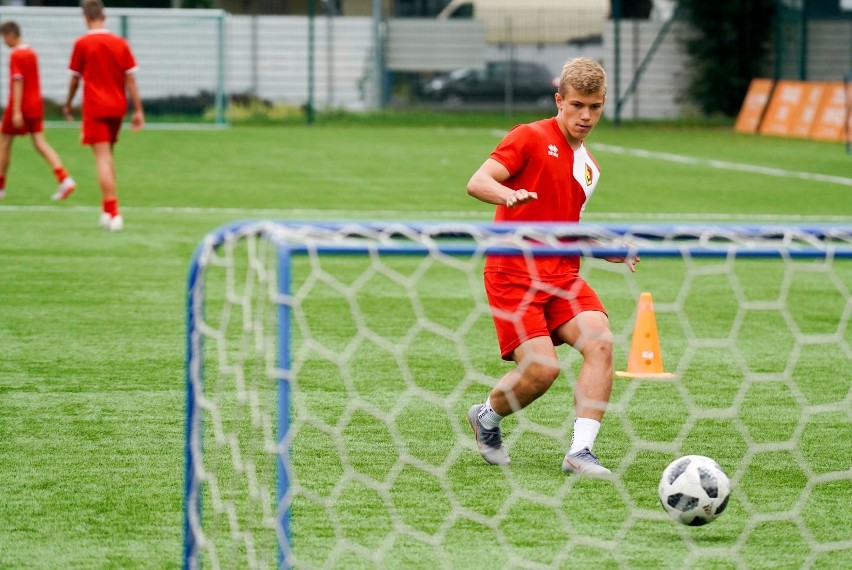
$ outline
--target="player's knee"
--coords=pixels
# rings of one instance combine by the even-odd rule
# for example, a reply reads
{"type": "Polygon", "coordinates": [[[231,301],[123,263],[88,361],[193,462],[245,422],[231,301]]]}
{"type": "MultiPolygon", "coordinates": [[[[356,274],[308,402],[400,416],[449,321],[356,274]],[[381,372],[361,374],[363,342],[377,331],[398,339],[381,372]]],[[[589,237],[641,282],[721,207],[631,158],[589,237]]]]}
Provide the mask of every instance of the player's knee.
{"type": "Polygon", "coordinates": [[[613,350],[613,338],[610,331],[606,330],[594,335],[590,335],[583,343],[581,348],[581,352],[586,359],[593,359],[611,363],[613,350]]]}
{"type": "Polygon", "coordinates": [[[526,368],[524,372],[525,377],[542,391],[550,387],[556,379],[561,371],[558,362],[532,362],[526,368]]]}

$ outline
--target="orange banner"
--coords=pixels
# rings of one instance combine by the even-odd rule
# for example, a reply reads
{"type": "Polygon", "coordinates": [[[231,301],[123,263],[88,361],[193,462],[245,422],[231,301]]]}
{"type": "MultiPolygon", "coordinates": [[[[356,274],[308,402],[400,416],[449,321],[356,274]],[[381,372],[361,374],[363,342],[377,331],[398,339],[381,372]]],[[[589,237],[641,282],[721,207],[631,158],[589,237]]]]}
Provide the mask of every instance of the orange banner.
{"type": "Polygon", "coordinates": [[[803,84],[802,98],[792,117],[787,135],[802,138],[808,138],[815,120],[828,84],[820,82],[808,82],[803,84]]]}
{"type": "Polygon", "coordinates": [[[793,125],[797,118],[797,112],[805,99],[807,87],[806,82],[798,81],[783,80],[778,82],[774,91],[764,118],[759,128],[760,134],[766,134],[784,136],[792,136],[793,125]]]}
{"type": "MultiPolygon", "coordinates": [[[[809,135],[811,139],[830,141],[844,141],[844,121],[849,120],[852,124],[852,117],[848,117],[846,97],[844,93],[844,84],[840,82],[826,83],[826,89],[809,135]]],[[[852,85],[850,85],[848,97],[852,100],[852,85]]]]}
{"type": "Polygon", "coordinates": [[[847,100],[852,102],[852,84],[845,88],[843,82],[828,82],[781,80],[771,90],[771,80],[765,79],[754,79],[750,87],[735,126],[736,132],[757,132],[768,135],[805,138],[824,141],[844,141],[848,131],[852,134],[852,117],[847,100]],[[768,105],[762,100],[770,89],[768,105]],[[764,103],[765,111],[760,110],[764,103]]]}
{"type": "Polygon", "coordinates": [[[774,80],[768,79],[757,78],[752,80],[736,121],[735,126],[736,132],[753,134],[757,132],[759,126],[770,97],[774,84],[774,80]]]}

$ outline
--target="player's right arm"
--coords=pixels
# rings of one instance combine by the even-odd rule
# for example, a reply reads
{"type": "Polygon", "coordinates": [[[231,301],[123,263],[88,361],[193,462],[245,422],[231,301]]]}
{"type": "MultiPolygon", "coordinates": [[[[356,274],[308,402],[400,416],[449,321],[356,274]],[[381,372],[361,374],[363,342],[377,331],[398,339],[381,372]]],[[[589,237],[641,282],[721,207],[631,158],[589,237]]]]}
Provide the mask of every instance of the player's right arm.
{"type": "Polygon", "coordinates": [[[73,121],[72,104],[73,100],[79,86],[80,78],[78,74],[72,74],[69,83],[68,91],[65,103],[63,106],[63,113],[67,121],[73,121]]]}
{"type": "Polygon", "coordinates": [[[501,183],[509,178],[510,174],[504,165],[489,157],[473,175],[467,185],[467,191],[469,195],[486,203],[511,207],[528,202],[537,198],[537,193],[524,189],[514,190],[501,183]]]}
{"type": "Polygon", "coordinates": [[[72,106],[73,100],[79,87],[85,64],[85,58],[82,56],[84,51],[81,45],[82,37],[75,42],[72,52],[68,68],[71,75],[69,81],[66,100],[63,106],[63,114],[68,122],[73,120],[72,106]]]}
{"type": "Polygon", "coordinates": [[[24,127],[24,119],[22,111],[23,91],[23,79],[20,77],[14,77],[11,85],[12,103],[12,123],[14,127],[19,128],[24,127]]]}

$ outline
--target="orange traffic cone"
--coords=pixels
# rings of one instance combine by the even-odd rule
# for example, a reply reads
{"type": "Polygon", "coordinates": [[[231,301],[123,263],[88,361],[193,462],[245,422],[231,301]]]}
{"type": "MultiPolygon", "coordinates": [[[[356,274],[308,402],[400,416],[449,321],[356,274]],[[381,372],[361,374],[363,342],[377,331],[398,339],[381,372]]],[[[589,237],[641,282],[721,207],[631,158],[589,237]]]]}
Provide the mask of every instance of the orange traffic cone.
{"type": "Polygon", "coordinates": [[[639,378],[662,379],[674,378],[674,374],[664,372],[654,309],[651,294],[643,291],[640,296],[626,373],[618,370],[615,374],[620,377],[631,378],[639,378]]]}

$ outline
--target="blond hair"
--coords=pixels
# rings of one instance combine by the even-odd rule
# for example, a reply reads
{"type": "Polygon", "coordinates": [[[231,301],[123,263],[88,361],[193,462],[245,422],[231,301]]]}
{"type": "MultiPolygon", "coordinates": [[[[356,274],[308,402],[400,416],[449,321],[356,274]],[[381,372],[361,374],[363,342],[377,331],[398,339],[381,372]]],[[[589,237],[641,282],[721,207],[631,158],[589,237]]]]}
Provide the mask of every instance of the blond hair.
{"type": "Polygon", "coordinates": [[[582,95],[594,95],[598,94],[605,95],[607,90],[606,73],[598,62],[586,57],[578,57],[568,61],[563,67],[559,83],[559,94],[565,96],[569,87],[572,87],[582,95]]]}

